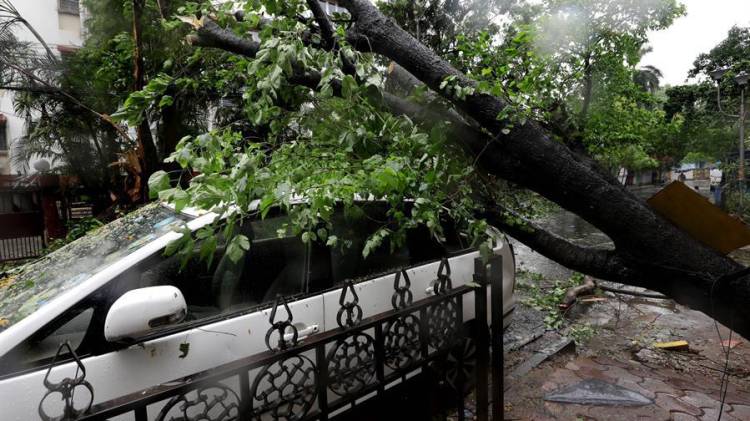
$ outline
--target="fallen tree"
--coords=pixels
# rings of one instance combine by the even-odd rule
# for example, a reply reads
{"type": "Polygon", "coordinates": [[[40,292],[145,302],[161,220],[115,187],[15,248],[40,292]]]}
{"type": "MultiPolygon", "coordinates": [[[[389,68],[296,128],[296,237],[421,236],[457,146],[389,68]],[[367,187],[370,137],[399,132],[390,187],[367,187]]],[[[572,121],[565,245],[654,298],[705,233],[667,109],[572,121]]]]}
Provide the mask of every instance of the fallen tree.
{"type": "MultiPolygon", "coordinates": [[[[522,224],[492,197],[485,197],[486,208],[481,217],[546,256],[572,269],[600,278],[659,291],[690,307],[708,314],[749,339],[750,332],[750,280],[745,276],[732,276],[742,269],[741,265],[698,242],[657,214],[641,200],[629,192],[585,154],[551,138],[550,133],[539,123],[532,121],[508,129],[508,123],[498,118],[508,104],[503,98],[479,92],[475,82],[419,42],[382,13],[367,0],[343,0],[339,3],[351,13],[351,21],[346,32],[346,42],[361,52],[377,54],[395,62],[413,77],[452,104],[454,110],[429,107],[389,93],[383,93],[384,101],[394,114],[403,114],[426,125],[442,121],[450,121],[451,139],[474,157],[477,165],[484,174],[506,180],[536,192],[588,221],[611,238],[615,246],[614,250],[581,247],[527,222],[522,224]],[[441,86],[450,79],[470,93],[463,95],[451,94],[441,86]]],[[[219,26],[207,17],[192,22],[196,31],[188,40],[195,45],[217,48],[254,58],[261,47],[260,43],[219,26]]],[[[301,63],[295,63],[294,76],[289,81],[313,89],[320,89],[321,74],[307,70],[301,63]]],[[[332,36],[324,17],[316,15],[318,22],[308,21],[312,33],[332,36]]],[[[335,95],[340,95],[340,81],[332,81],[335,95]]],[[[334,48],[335,42],[321,43],[321,48],[334,48]]]]}

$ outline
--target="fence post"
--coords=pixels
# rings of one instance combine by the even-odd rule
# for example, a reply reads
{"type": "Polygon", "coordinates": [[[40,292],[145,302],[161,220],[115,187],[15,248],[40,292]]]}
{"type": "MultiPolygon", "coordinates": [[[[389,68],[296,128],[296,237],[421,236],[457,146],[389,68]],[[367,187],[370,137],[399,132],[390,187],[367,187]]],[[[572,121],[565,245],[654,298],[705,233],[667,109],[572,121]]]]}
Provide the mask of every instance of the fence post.
{"type": "Polygon", "coordinates": [[[489,380],[488,376],[489,354],[489,345],[487,317],[487,268],[481,257],[474,259],[474,282],[479,285],[475,289],[475,316],[477,328],[476,335],[476,352],[477,358],[476,381],[476,413],[478,421],[488,421],[488,409],[489,405],[488,396],[488,392],[489,380]]]}
{"type": "Polygon", "coordinates": [[[501,419],[503,411],[501,398],[502,378],[502,349],[501,340],[502,336],[503,314],[502,291],[503,293],[503,261],[501,255],[494,255],[490,260],[489,277],[491,288],[491,299],[492,321],[491,338],[492,360],[492,404],[493,418],[501,419]]]}

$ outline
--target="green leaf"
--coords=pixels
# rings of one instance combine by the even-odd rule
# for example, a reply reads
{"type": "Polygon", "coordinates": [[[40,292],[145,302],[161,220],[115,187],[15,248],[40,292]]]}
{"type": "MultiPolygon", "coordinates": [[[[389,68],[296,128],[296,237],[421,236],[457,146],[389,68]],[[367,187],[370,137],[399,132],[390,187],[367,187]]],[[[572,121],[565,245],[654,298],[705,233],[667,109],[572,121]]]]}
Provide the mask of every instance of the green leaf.
{"type": "Polygon", "coordinates": [[[174,101],[173,97],[172,97],[168,95],[163,95],[158,105],[159,108],[162,108],[173,105],[174,101]]]}
{"type": "Polygon", "coordinates": [[[206,262],[209,269],[211,267],[214,256],[217,246],[217,240],[216,236],[212,233],[210,237],[205,238],[201,245],[200,254],[200,259],[206,262]]]}
{"type": "Polygon", "coordinates": [[[345,75],[342,81],[342,96],[347,99],[351,98],[357,86],[355,79],[350,75],[345,75]]]}
{"type": "Polygon", "coordinates": [[[161,170],[154,173],[150,176],[148,181],[149,195],[152,198],[156,198],[159,192],[170,188],[170,182],[169,175],[164,171],[161,170]]]}
{"type": "Polygon", "coordinates": [[[190,200],[188,193],[181,189],[175,189],[172,195],[171,199],[174,204],[176,212],[181,212],[188,204],[190,200]]]}
{"type": "Polygon", "coordinates": [[[245,236],[240,234],[236,236],[232,239],[227,247],[226,253],[230,259],[234,263],[238,263],[244,256],[246,251],[248,251],[250,247],[249,239],[245,236]]]}

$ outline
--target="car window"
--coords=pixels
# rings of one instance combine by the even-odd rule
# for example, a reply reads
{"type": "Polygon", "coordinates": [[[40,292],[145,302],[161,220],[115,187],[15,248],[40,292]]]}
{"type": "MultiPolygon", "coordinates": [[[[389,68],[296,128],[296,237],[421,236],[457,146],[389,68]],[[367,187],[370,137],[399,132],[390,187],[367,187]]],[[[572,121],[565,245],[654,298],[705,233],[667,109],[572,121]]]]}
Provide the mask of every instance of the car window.
{"type": "Polygon", "coordinates": [[[127,272],[121,277],[118,296],[131,289],[163,285],[176,286],[183,293],[188,309],[186,321],[194,321],[254,306],[272,301],[277,294],[287,296],[305,292],[305,246],[297,236],[289,235],[279,237],[277,231],[289,219],[285,215],[262,220],[252,221],[242,226],[242,233],[252,240],[250,249],[241,260],[233,262],[222,247],[217,248],[210,267],[198,258],[202,242],[196,242],[194,254],[185,267],[181,268],[181,257],[177,255],[169,256],[158,255],[140,267],[127,272]]]}
{"type": "Polygon", "coordinates": [[[84,309],[77,309],[76,313],[71,313],[70,318],[54,330],[49,334],[26,342],[18,354],[20,358],[20,364],[26,366],[38,361],[51,359],[56,353],[61,344],[68,341],[73,349],[78,351],[83,341],[93,316],[94,312],[93,307],[88,307],[84,309]]]}
{"type": "MultiPolygon", "coordinates": [[[[0,359],[0,375],[16,372],[49,364],[55,356],[61,345],[67,341],[75,352],[80,356],[88,355],[91,349],[86,345],[92,332],[102,326],[103,321],[96,323],[97,317],[102,318],[97,312],[97,304],[92,300],[86,300],[80,304],[75,306],[62,315],[56,318],[9,352],[0,359]]],[[[64,359],[71,357],[67,352],[63,352],[59,358],[64,359]]]]}
{"type": "Polygon", "coordinates": [[[76,287],[112,264],[188,221],[188,217],[158,204],[149,204],[113,222],[101,227],[81,238],[17,270],[12,270],[5,274],[0,273],[0,331],[6,329],[53,300],[63,293],[76,287]]]}

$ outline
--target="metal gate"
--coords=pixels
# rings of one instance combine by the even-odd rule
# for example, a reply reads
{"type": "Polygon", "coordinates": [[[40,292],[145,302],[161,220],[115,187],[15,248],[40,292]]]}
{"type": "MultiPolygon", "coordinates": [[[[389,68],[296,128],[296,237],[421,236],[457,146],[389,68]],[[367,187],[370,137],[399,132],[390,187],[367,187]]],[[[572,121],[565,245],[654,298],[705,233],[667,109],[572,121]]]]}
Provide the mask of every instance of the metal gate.
{"type": "MultiPolygon", "coordinates": [[[[500,414],[499,383],[500,339],[502,320],[502,257],[494,255],[489,261],[475,260],[474,283],[452,289],[450,277],[439,270],[434,290],[436,295],[414,302],[406,270],[394,273],[394,290],[391,300],[393,309],[365,319],[351,280],[342,287],[337,318],[339,327],[299,341],[291,312],[284,298],[278,298],[270,314],[268,331],[264,337],[268,351],[92,406],[95,391],[85,378],[86,371],[83,363],[74,356],[78,364],[75,377],[54,383],[45,378],[46,398],[62,396],[64,404],[63,414],[46,414],[43,409],[44,399],[39,404],[42,420],[102,420],[129,413],[136,421],[157,420],[328,420],[349,407],[358,405],[364,400],[382,395],[397,382],[406,384],[411,376],[436,366],[445,368],[440,374],[455,392],[455,405],[459,419],[464,420],[465,385],[468,381],[464,349],[466,341],[476,341],[475,375],[477,420],[489,420],[489,388],[490,344],[487,305],[487,286],[492,284],[493,332],[493,413],[500,414]],[[464,328],[463,299],[468,297],[474,299],[475,337],[467,337],[464,328]],[[86,388],[92,396],[87,407],[76,408],[72,399],[73,393],[84,393],[86,388]]],[[[57,354],[67,347],[63,344],[57,354]]]]}
{"type": "Polygon", "coordinates": [[[0,213],[0,262],[14,260],[26,259],[39,256],[45,245],[44,240],[44,227],[43,218],[41,212],[20,212],[18,213],[0,213]]]}

